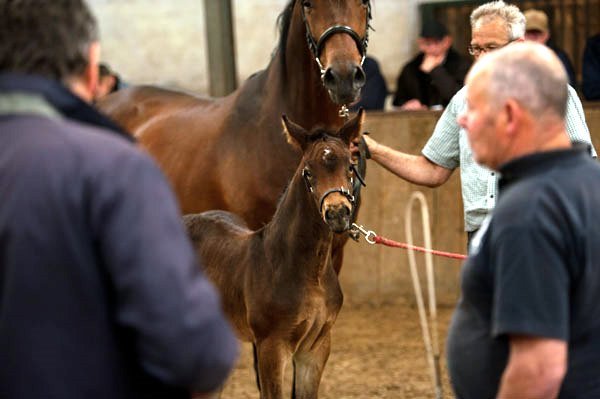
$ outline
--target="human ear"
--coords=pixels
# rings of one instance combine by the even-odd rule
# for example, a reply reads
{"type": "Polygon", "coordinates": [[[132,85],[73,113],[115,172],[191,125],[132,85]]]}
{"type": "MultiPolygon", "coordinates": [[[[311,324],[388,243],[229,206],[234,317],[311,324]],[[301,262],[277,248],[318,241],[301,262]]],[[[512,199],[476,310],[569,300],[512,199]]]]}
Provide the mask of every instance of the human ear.
{"type": "Polygon", "coordinates": [[[99,70],[98,66],[100,58],[100,45],[97,41],[90,44],[88,51],[88,63],[85,69],[82,77],[84,89],[89,96],[90,100],[92,99],[97,89],[99,82],[99,70]]]}

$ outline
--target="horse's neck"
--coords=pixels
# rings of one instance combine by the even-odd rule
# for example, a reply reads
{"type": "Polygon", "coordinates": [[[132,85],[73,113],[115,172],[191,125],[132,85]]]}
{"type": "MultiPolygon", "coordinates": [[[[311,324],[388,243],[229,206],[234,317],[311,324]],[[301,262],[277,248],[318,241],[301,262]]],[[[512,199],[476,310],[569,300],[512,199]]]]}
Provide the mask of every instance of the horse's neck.
{"type": "Polygon", "coordinates": [[[333,128],[339,128],[343,123],[343,119],[338,115],[339,106],[333,103],[321,80],[319,69],[313,55],[306,42],[306,28],[296,6],[289,29],[285,51],[285,61],[280,51],[273,59],[269,67],[269,79],[276,81],[275,87],[279,90],[276,96],[278,101],[282,101],[285,113],[294,121],[309,129],[317,125],[327,126],[333,128]]]}
{"type": "Polygon", "coordinates": [[[297,274],[299,265],[303,266],[301,271],[318,278],[330,266],[331,248],[333,233],[322,220],[313,197],[306,186],[303,177],[297,172],[294,176],[289,186],[285,192],[271,221],[265,228],[263,232],[266,246],[269,251],[282,260],[282,267],[289,267],[291,272],[297,274]]]}

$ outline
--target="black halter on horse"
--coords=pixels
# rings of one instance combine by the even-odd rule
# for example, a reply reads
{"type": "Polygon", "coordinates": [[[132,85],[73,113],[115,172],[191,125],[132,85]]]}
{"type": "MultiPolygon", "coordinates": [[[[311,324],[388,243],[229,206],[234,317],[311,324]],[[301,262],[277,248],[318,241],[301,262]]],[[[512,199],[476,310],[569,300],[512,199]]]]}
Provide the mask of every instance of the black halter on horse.
{"type": "Polygon", "coordinates": [[[320,56],[324,45],[328,38],[337,33],[342,33],[350,35],[357,45],[362,57],[361,62],[361,67],[364,62],[367,52],[369,37],[368,33],[370,28],[370,21],[372,17],[370,0],[363,0],[364,5],[367,7],[365,26],[365,35],[361,38],[355,30],[348,26],[344,25],[334,25],[326,29],[319,38],[318,40],[315,40],[306,17],[304,4],[301,5],[302,15],[306,30],[306,37],[308,46],[313,54],[321,72],[322,79],[326,73],[320,60],[320,56]]]}

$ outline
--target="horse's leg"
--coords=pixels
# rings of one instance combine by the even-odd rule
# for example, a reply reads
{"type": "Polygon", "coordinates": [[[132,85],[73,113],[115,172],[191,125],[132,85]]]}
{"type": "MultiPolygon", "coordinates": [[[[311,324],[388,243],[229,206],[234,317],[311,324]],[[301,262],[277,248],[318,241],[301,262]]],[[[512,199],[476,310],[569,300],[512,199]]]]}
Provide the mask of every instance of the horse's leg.
{"type": "Polygon", "coordinates": [[[253,350],[253,363],[257,387],[260,393],[261,389],[259,376],[258,361],[258,357],[257,348],[255,343],[252,344],[253,350]]]}
{"type": "Polygon", "coordinates": [[[294,355],[294,390],[292,393],[292,399],[317,399],[319,387],[324,368],[329,356],[331,342],[330,333],[328,330],[318,342],[314,344],[310,351],[306,352],[299,352],[294,355]]]}
{"type": "Polygon", "coordinates": [[[261,387],[260,394],[260,399],[283,399],[283,384],[285,369],[290,356],[289,352],[281,340],[273,339],[266,339],[256,344],[258,361],[258,366],[259,386],[261,387]]]}

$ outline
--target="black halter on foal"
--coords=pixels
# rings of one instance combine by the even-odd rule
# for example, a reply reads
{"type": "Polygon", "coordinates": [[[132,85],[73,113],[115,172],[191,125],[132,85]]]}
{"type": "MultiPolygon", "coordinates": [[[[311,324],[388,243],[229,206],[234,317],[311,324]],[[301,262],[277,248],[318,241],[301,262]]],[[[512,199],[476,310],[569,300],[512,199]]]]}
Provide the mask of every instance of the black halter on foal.
{"type": "Polygon", "coordinates": [[[367,7],[365,26],[365,34],[362,38],[349,26],[336,24],[330,27],[325,30],[317,41],[313,36],[309,24],[306,18],[304,7],[301,3],[302,15],[306,30],[306,37],[308,45],[315,58],[315,59],[320,69],[322,79],[326,72],[320,60],[320,56],[325,42],[333,35],[337,33],[342,33],[350,35],[357,45],[358,48],[362,57],[361,62],[361,67],[363,63],[367,53],[368,42],[369,38],[368,32],[370,27],[371,13],[371,4],[369,0],[366,0],[365,6],[367,7]]]}
{"type": "MultiPolygon", "coordinates": [[[[351,193],[350,189],[342,187],[337,188],[333,188],[328,190],[323,194],[319,200],[319,212],[322,213],[323,204],[327,196],[333,193],[337,192],[343,195],[348,199],[352,206],[351,213],[352,214],[354,213],[354,209],[356,204],[354,195],[351,193]]],[[[310,173],[307,167],[305,167],[302,172],[303,177],[307,187],[311,193],[314,193],[314,189],[309,179],[310,173]]],[[[349,181],[352,188],[354,185],[352,176],[349,181]]]]}

